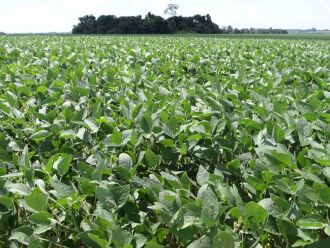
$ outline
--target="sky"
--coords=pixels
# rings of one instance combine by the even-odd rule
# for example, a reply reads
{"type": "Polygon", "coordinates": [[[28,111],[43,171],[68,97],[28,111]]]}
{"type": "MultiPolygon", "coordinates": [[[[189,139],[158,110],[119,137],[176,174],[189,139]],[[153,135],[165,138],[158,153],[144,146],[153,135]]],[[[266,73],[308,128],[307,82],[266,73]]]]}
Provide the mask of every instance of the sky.
{"type": "Polygon", "coordinates": [[[13,33],[46,32],[70,32],[73,26],[79,22],[77,18],[91,13],[97,17],[103,14],[112,14],[117,16],[126,15],[140,15],[144,16],[149,11],[155,14],[164,16],[163,12],[169,2],[179,4],[178,15],[187,16],[197,14],[210,14],[213,21],[221,27],[231,25],[238,28],[248,28],[252,27],[261,28],[278,28],[291,29],[296,28],[301,29],[305,29],[314,27],[318,29],[330,29],[330,0],[118,0],[6,0],[0,0],[0,32],[13,33]]]}

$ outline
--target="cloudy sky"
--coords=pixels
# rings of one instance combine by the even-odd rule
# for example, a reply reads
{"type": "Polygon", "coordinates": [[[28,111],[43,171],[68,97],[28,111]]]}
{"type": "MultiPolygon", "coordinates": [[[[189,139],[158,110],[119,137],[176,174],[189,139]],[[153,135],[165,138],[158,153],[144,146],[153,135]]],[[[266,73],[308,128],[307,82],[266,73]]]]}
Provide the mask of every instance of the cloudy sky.
{"type": "Polygon", "coordinates": [[[23,32],[67,32],[71,31],[73,25],[77,23],[77,18],[87,14],[94,14],[96,17],[102,14],[127,15],[144,15],[149,11],[155,14],[162,15],[165,8],[169,3],[177,3],[180,7],[178,13],[180,15],[204,14],[209,13],[215,22],[220,26],[224,26],[231,25],[238,28],[251,27],[270,28],[308,28],[315,27],[319,29],[330,29],[330,0],[118,0],[6,0],[0,0],[0,30],[8,33],[23,32]]]}

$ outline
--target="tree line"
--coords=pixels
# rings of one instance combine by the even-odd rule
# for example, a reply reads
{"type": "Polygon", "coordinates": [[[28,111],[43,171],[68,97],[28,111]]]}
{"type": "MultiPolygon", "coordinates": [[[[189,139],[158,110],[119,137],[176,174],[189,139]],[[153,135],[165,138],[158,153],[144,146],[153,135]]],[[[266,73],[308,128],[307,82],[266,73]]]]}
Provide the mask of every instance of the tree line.
{"type": "Polygon", "coordinates": [[[233,28],[230,24],[229,26],[220,28],[219,31],[220,34],[288,34],[288,32],[287,30],[279,29],[267,28],[269,29],[261,28],[242,28],[244,29],[233,28]]]}
{"type": "Polygon", "coordinates": [[[230,26],[221,28],[213,22],[211,17],[209,14],[205,15],[197,15],[186,17],[180,16],[176,16],[176,9],[164,10],[170,12],[171,16],[166,19],[160,16],[155,15],[149,12],[144,18],[140,15],[136,16],[123,16],[117,17],[114,15],[102,15],[97,18],[93,15],[87,15],[78,18],[80,22],[72,28],[72,34],[166,34],[187,33],[210,34],[287,34],[287,30],[268,28],[270,29],[238,29],[230,26]]]}
{"type": "Polygon", "coordinates": [[[73,27],[72,33],[75,34],[163,34],[186,33],[214,34],[219,32],[219,28],[217,24],[213,23],[210,15],[195,15],[191,17],[175,16],[165,19],[163,17],[155,15],[149,12],[144,18],[141,15],[137,16],[125,16],[117,17],[113,15],[102,15],[96,19],[94,15],[88,15],[79,18],[79,23],[73,27]]]}

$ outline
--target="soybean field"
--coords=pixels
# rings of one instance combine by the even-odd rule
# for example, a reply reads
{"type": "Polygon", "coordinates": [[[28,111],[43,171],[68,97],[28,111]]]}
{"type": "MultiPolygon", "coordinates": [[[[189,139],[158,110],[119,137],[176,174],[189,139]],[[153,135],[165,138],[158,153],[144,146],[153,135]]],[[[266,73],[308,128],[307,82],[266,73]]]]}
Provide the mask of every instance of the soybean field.
{"type": "Polygon", "coordinates": [[[0,36],[0,247],[59,248],[65,247],[134,248],[186,247],[191,248],[272,248],[295,247],[328,248],[330,243],[330,44],[328,40],[269,39],[239,38],[154,36],[12,36],[0,36]]]}

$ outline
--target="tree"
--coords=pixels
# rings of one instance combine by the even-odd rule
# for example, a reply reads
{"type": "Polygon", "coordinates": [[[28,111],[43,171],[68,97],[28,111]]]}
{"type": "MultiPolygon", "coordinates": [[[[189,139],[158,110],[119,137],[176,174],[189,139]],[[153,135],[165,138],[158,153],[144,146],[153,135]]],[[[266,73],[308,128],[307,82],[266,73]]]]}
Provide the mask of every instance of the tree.
{"type": "Polygon", "coordinates": [[[117,17],[113,15],[100,15],[97,19],[92,15],[87,15],[79,18],[79,23],[73,27],[72,33],[75,34],[163,34],[186,33],[211,34],[240,34],[244,33],[259,34],[284,34],[288,32],[286,30],[269,28],[267,29],[242,29],[234,28],[231,26],[219,28],[217,24],[213,22],[211,17],[209,14],[203,15],[198,14],[193,16],[176,16],[176,10],[178,9],[178,5],[170,4],[164,13],[171,14],[172,16],[166,19],[160,16],[155,15],[149,12],[146,16],[123,16],[117,17]]]}
{"type": "Polygon", "coordinates": [[[145,17],[144,22],[144,31],[145,33],[154,34],[164,34],[169,33],[169,31],[168,22],[161,17],[162,16],[158,16],[151,14],[149,11],[148,13],[145,17]]]}
{"type": "Polygon", "coordinates": [[[179,7],[179,5],[177,4],[168,4],[167,8],[164,10],[164,14],[167,15],[169,15],[173,17],[177,15],[177,11],[179,7]]]}
{"type": "Polygon", "coordinates": [[[75,25],[72,31],[72,33],[77,34],[91,34],[96,33],[96,20],[95,16],[91,15],[86,15],[82,17],[80,17],[78,18],[80,22],[78,25],[75,25]]]}
{"type": "Polygon", "coordinates": [[[230,24],[228,27],[227,25],[226,32],[228,34],[232,34],[233,32],[233,28],[230,24]]]}
{"type": "Polygon", "coordinates": [[[115,28],[116,28],[117,23],[117,19],[116,16],[112,15],[102,15],[98,17],[96,23],[96,33],[101,34],[111,34],[116,32],[115,28]]]}

